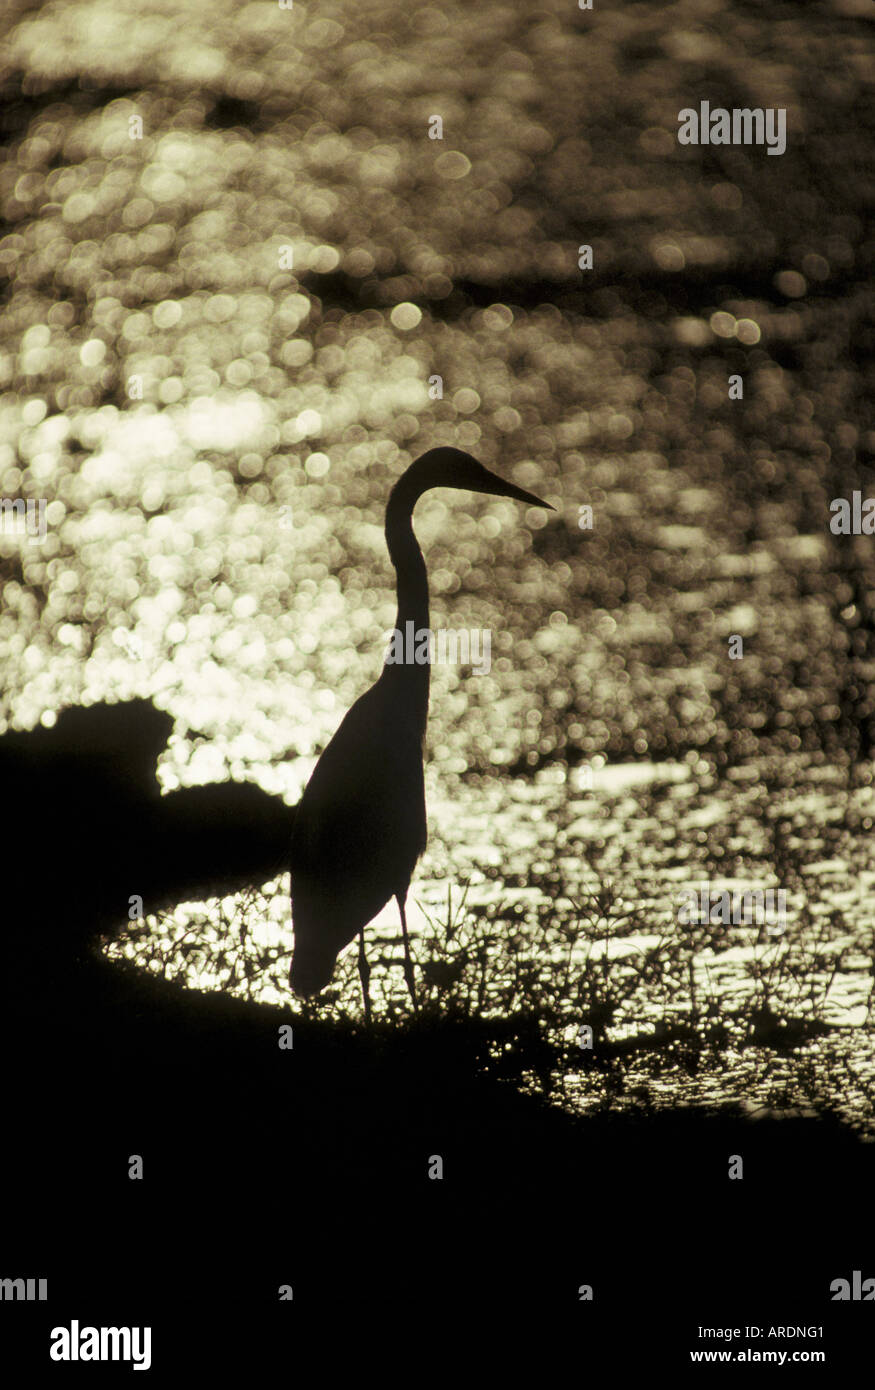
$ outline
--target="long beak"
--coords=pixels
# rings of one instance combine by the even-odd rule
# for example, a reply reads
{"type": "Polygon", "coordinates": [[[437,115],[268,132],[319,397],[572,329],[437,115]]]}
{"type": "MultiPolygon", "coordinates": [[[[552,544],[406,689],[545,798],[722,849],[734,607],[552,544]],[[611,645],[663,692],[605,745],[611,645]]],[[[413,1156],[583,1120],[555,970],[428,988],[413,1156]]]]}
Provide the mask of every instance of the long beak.
{"type": "Polygon", "coordinates": [[[553,506],[545,502],[534,495],[500,478],[494,474],[489,474],[495,484],[481,489],[492,494],[511,498],[532,505],[542,507],[549,510],[556,510],[553,506]]]}

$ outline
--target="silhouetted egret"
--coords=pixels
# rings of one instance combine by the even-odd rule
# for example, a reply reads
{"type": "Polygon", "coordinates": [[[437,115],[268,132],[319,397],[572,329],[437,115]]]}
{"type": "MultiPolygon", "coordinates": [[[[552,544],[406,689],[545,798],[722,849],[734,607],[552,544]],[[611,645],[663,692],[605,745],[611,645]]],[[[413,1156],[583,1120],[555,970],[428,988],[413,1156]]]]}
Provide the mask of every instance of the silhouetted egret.
{"type": "MultiPolygon", "coordinates": [[[[289,980],[296,995],[315,995],[330,982],[339,952],[358,935],[360,973],[366,1018],[370,1018],[369,969],[364,950],[364,928],[393,896],[397,899],[402,923],[405,981],[415,1004],[416,997],[405,910],[406,897],[415,863],[425,847],[427,836],[423,773],[423,747],[428,709],[430,665],[386,663],[378,681],[353,704],[320,757],[297,808],[291,842],[291,869],[294,951],[289,980]]],[[[493,474],[468,454],[453,447],[437,447],[414,460],[392,489],[386,511],[385,534],[397,581],[397,631],[404,634],[410,621],[416,633],[430,626],[426,564],[412,528],[413,508],[424,491],[441,486],[506,497],[553,510],[545,502],[493,474]]]]}

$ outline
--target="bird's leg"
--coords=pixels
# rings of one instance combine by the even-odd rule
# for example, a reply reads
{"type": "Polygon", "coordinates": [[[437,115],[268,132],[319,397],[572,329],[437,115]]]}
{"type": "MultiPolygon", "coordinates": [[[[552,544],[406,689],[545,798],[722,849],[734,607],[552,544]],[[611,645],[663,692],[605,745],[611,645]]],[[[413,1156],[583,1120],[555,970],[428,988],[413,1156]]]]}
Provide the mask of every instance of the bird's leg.
{"type": "Polygon", "coordinates": [[[369,989],[369,983],[371,971],[366,957],[364,945],[364,928],[359,934],[358,967],[362,991],[365,1021],[369,1026],[372,1015],[369,989]]]}
{"type": "Polygon", "coordinates": [[[405,909],[406,893],[395,895],[400,910],[404,951],[404,977],[415,1009],[417,1002],[413,967],[406,921],[406,913],[405,909]]]}

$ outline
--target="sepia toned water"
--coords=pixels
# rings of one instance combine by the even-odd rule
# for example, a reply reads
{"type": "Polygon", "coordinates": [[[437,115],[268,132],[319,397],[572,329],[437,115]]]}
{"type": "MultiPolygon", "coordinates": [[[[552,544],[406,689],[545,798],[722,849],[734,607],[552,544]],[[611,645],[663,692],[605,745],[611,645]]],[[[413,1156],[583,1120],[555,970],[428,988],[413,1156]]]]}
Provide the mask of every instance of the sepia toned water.
{"type": "MultiPolygon", "coordinates": [[[[425,448],[452,442],[555,506],[555,515],[465,493],[433,492],[418,505],[415,526],[429,566],[433,625],[491,633],[491,671],[434,667],[426,771],[431,841],[412,884],[411,929],[427,1007],[464,1018],[539,1017],[550,1064],[511,1079],[569,1108],[740,1102],[761,1112],[834,1109],[861,1131],[871,1127],[875,861],[872,765],[874,571],[871,538],[832,535],[829,501],[866,485],[875,435],[861,362],[872,345],[871,245],[858,170],[868,156],[862,109],[873,82],[863,6],[741,8],[716,0],[660,5],[430,5],[208,6],[67,0],[57,9],[13,3],[7,14],[0,268],[8,281],[0,341],[0,497],[45,500],[46,536],[0,532],[2,728],[49,726],[63,707],[146,695],[177,721],[157,774],[163,789],[245,779],[293,804],[347,707],[378,675],[396,604],[381,525],[390,485],[425,448]],[[788,153],[678,147],[677,110],[705,99],[788,108],[788,153]],[[681,925],[676,914],[685,887],[786,891],[786,923],[681,925]],[[577,1042],[585,1022],[596,1028],[595,1062],[577,1042]],[[578,269],[579,245],[593,246],[594,271],[578,269]],[[727,397],[732,373],[744,376],[744,401],[727,397]]],[[[108,951],[198,987],[288,1004],[289,880],[282,867],[260,890],[126,922],[108,951]]],[[[387,908],[370,929],[376,1012],[401,1026],[407,1017],[397,920],[387,908]]],[[[353,957],[313,1008],[345,1020],[361,1017],[353,957]]]]}

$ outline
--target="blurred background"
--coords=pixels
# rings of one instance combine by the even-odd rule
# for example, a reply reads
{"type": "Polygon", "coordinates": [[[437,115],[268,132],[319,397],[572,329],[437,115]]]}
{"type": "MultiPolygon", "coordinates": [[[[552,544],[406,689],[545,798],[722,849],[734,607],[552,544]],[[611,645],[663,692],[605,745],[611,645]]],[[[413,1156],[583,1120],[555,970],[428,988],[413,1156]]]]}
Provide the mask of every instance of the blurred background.
{"type": "MultiPolygon", "coordinates": [[[[875,733],[875,572],[871,538],[831,535],[829,502],[872,480],[872,9],[868,0],[641,3],[435,3],[189,3],[185,0],[7,0],[2,23],[0,497],[46,500],[46,539],[0,534],[2,729],[52,729],[62,708],[145,697],[175,721],[157,771],[162,790],[245,780],[292,805],[347,706],[377,676],[396,608],[381,524],[389,487],[417,454],[450,442],[556,506],[556,516],[464,494],[430,494],[416,512],[432,590],[432,625],[492,631],[492,672],[434,668],[427,765],[431,844],[412,888],[422,964],[437,959],[431,994],[489,1017],[544,1003],[556,1064],[525,1084],[559,1088],[564,1105],[601,1103],[604,1087],[567,1058],[584,1002],[608,1041],[657,1040],[674,1021],[716,1050],[702,1073],[674,1054],[634,1080],[650,1099],[839,1104],[857,1126],[871,1117],[871,1007],[875,950],[872,756],[875,733]],[[788,891],[791,924],[778,940],[748,927],[679,937],[678,890],[699,882],[788,891]],[[787,149],[678,146],[678,111],[699,104],[787,109],[787,149]],[[578,975],[513,975],[509,960],[539,944],[554,963],[568,939],[578,975]],[[464,950],[446,947],[460,894],[465,893],[464,950]],[[480,994],[465,979],[479,951],[490,964],[480,994]],[[744,400],[729,400],[729,375],[743,377],[744,400]],[[593,270],[578,269],[580,245],[592,246],[593,270]],[[729,659],[729,637],[743,637],[743,659],[729,659]]],[[[286,1004],[288,885],[280,867],[263,894],[150,914],[110,949],[172,978],[286,1004]],[[246,967],[228,966],[228,941],[241,925],[252,949],[246,967]]],[[[322,1006],[354,1018],[358,991],[351,966],[322,1006]]],[[[401,998],[401,971],[385,969],[384,1007],[401,998]]]]}

